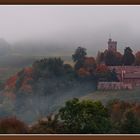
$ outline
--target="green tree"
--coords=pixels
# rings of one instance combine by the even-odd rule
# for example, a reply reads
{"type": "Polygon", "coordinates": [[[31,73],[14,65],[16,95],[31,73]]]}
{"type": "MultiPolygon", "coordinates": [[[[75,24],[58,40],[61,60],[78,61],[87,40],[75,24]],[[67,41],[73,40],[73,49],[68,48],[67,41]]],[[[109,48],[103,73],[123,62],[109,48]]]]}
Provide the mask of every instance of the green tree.
{"type": "Polygon", "coordinates": [[[126,117],[124,121],[122,122],[121,127],[121,131],[120,129],[121,133],[134,134],[132,133],[139,134],[140,132],[140,121],[135,115],[132,111],[128,111],[125,116],[126,117]]]}
{"type": "Polygon", "coordinates": [[[133,64],[135,60],[135,55],[134,57],[133,52],[131,48],[130,47],[126,47],[124,51],[123,60],[123,64],[126,65],[132,65],[133,64]]]}
{"type": "Polygon", "coordinates": [[[38,61],[35,61],[33,64],[33,76],[35,79],[43,77],[49,77],[56,76],[60,76],[64,74],[64,67],[63,60],[60,59],[62,58],[45,58],[38,61]]]}
{"type": "Polygon", "coordinates": [[[77,64],[75,64],[75,69],[77,70],[83,66],[83,62],[86,55],[87,55],[86,50],[86,49],[82,47],[78,47],[75,52],[72,56],[73,61],[77,64]]]}
{"type": "Polygon", "coordinates": [[[107,133],[109,132],[111,128],[111,124],[110,122],[108,113],[106,108],[98,101],[95,102],[91,100],[87,100],[79,101],[79,99],[75,98],[74,99],[66,102],[65,107],[61,108],[59,111],[60,118],[63,122],[65,127],[64,128],[67,133],[103,133],[107,133]]]}
{"type": "Polygon", "coordinates": [[[110,51],[106,51],[105,54],[105,59],[104,57],[105,61],[105,64],[108,66],[114,66],[116,62],[116,58],[114,52],[110,51]]]}

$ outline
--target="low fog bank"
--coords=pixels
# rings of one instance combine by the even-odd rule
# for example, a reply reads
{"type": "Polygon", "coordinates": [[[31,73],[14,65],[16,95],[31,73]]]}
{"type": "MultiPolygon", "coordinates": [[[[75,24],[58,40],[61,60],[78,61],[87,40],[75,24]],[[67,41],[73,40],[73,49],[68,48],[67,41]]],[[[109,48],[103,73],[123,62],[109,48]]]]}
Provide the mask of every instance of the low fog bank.
{"type": "Polygon", "coordinates": [[[59,109],[60,108],[64,105],[66,101],[75,98],[79,98],[88,94],[95,91],[95,83],[87,82],[83,82],[77,83],[75,82],[74,84],[75,86],[68,88],[58,90],[58,91],[51,94],[50,93],[46,93],[46,95],[43,95],[41,90],[40,88],[40,93],[38,93],[34,95],[30,95],[26,96],[21,94],[19,97],[18,95],[16,99],[14,102],[10,100],[5,98],[3,101],[3,105],[5,109],[3,113],[1,109],[1,111],[0,115],[2,119],[2,117],[11,116],[15,116],[21,120],[29,124],[31,124],[37,121],[37,120],[47,116],[48,115],[55,113],[57,113],[59,109]]]}

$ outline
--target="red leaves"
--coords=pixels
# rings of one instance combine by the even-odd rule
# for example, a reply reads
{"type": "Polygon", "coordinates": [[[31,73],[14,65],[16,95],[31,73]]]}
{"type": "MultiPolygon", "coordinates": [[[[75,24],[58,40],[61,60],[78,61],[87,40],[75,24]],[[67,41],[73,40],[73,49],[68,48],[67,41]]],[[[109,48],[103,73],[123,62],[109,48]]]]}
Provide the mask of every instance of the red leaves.
{"type": "Polygon", "coordinates": [[[24,67],[24,72],[27,76],[31,76],[33,72],[33,68],[31,67],[26,67],[25,69],[24,67]]]}
{"type": "MultiPolygon", "coordinates": [[[[22,81],[21,86],[21,87],[18,88],[26,92],[32,92],[32,87],[29,82],[33,79],[32,78],[33,68],[31,67],[27,67],[23,69],[23,73],[23,77],[21,83],[22,81]]],[[[22,75],[14,74],[16,75],[12,76],[6,81],[5,86],[5,91],[4,95],[8,96],[9,98],[11,95],[11,98],[15,98],[13,94],[15,89],[16,89],[16,85],[17,81],[18,80],[22,77],[19,76],[22,76],[22,75]]]]}
{"type": "Polygon", "coordinates": [[[5,85],[5,89],[13,89],[15,87],[16,81],[18,77],[17,78],[17,74],[13,76],[12,76],[6,81],[5,85]]]}
{"type": "Polygon", "coordinates": [[[84,68],[80,68],[78,71],[78,75],[81,77],[89,76],[91,74],[87,71],[88,70],[84,68]]]}
{"type": "Polygon", "coordinates": [[[80,77],[90,76],[94,71],[95,69],[96,62],[94,57],[85,57],[83,67],[80,68],[77,72],[80,77]]]}
{"type": "Polygon", "coordinates": [[[108,71],[108,67],[106,65],[102,64],[98,65],[97,64],[96,71],[98,73],[106,73],[108,71]]]}
{"type": "Polygon", "coordinates": [[[17,119],[15,118],[17,117],[11,117],[9,118],[5,118],[1,120],[0,121],[0,133],[5,134],[16,134],[27,133],[27,126],[21,121],[17,119]]]}
{"type": "Polygon", "coordinates": [[[140,51],[138,51],[135,55],[135,63],[136,65],[140,65],[140,51]]]}

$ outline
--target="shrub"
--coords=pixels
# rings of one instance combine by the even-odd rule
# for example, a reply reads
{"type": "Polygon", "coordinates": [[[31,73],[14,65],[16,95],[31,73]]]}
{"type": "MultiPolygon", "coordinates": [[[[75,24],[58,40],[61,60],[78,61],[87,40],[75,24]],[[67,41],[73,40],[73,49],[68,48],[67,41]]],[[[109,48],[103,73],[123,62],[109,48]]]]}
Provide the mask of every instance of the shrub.
{"type": "Polygon", "coordinates": [[[5,118],[0,120],[0,133],[3,134],[22,134],[27,133],[28,128],[27,127],[25,124],[26,123],[24,123],[16,118],[17,117],[8,117],[10,118],[5,118]]]}

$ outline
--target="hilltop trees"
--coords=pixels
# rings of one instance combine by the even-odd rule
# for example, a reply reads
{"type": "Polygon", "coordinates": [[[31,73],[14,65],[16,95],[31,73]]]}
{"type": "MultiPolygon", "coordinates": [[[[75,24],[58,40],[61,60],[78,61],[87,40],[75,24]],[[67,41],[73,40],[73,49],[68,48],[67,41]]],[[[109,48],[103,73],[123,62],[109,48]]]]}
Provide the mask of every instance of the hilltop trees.
{"type": "Polygon", "coordinates": [[[38,61],[35,61],[33,64],[34,75],[36,78],[39,77],[48,77],[55,76],[59,76],[63,75],[64,71],[63,62],[61,58],[45,58],[38,61]]]}
{"type": "Polygon", "coordinates": [[[77,75],[82,78],[87,78],[92,77],[95,73],[96,65],[96,61],[94,57],[87,57],[86,49],[81,47],[78,47],[75,52],[72,56],[72,58],[75,63],[74,68],[77,75]]]}
{"type": "Polygon", "coordinates": [[[115,54],[116,60],[116,65],[122,65],[123,62],[122,61],[123,56],[120,52],[116,52],[115,54]]]}
{"type": "Polygon", "coordinates": [[[77,70],[83,66],[83,62],[86,55],[87,55],[86,50],[86,49],[82,47],[78,47],[75,51],[75,52],[72,56],[72,58],[75,63],[75,70],[77,70]]]}
{"type": "Polygon", "coordinates": [[[123,64],[126,65],[132,65],[133,64],[135,60],[135,55],[134,57],[133,52],[131,48],[130,47],[126,47],[124,50],[123,60],[123,64]]]}
{"type": "Polygon", "coordinates": [[[108,66],[114,66],[116,62],[116,58],[114,52],[110,51],[106,51],[105,54],[105,64],[108,66]]]}
{"type": "Polygon", "coordinates": [[[135,58],[135,65],[140,65],[140,51],[138,51],[137,53],[136,51],[135,58]]]}
{"type": "Polygon", "coordinates": [[[135,65],[140,65],[140,53],[139,51],[137,52],[136,53],[134,56],[133,51],[130,47],[126,47],[124,50],[124,54],[123,55],[119,52],[117,51],[118,52],[107,50],[106,50],[103,52],[98,52],[97,55],[96,60],[97,64],[106,64],[108,66],[120,66],[124,65],[125,66],[130,65],[128,66],[135,65]]]}
{"type": "Polygon", "coordinates": [[[83,77],[92,77],[95,73],[96,66],[96,62],[94,57],[85,57],[83,61],[83,65],[81,66],[82,67],[78,69],[80,70],[77,70],[78,76],[83,77]]]}
{"type": "Polygon", "coordinates": [[[122,57],[123,57],[121,53],[119,52],[115,52],[106,50],[104,53],[104,61],[107,66],[115,66],[122,65],[122,57]]]}
{"type": "Polygon", "coordinates": [[[104,52],[102,52],[98,51],[96,59],[96,63],[99,64],[100,64],[104,63],[104,52]]]}

